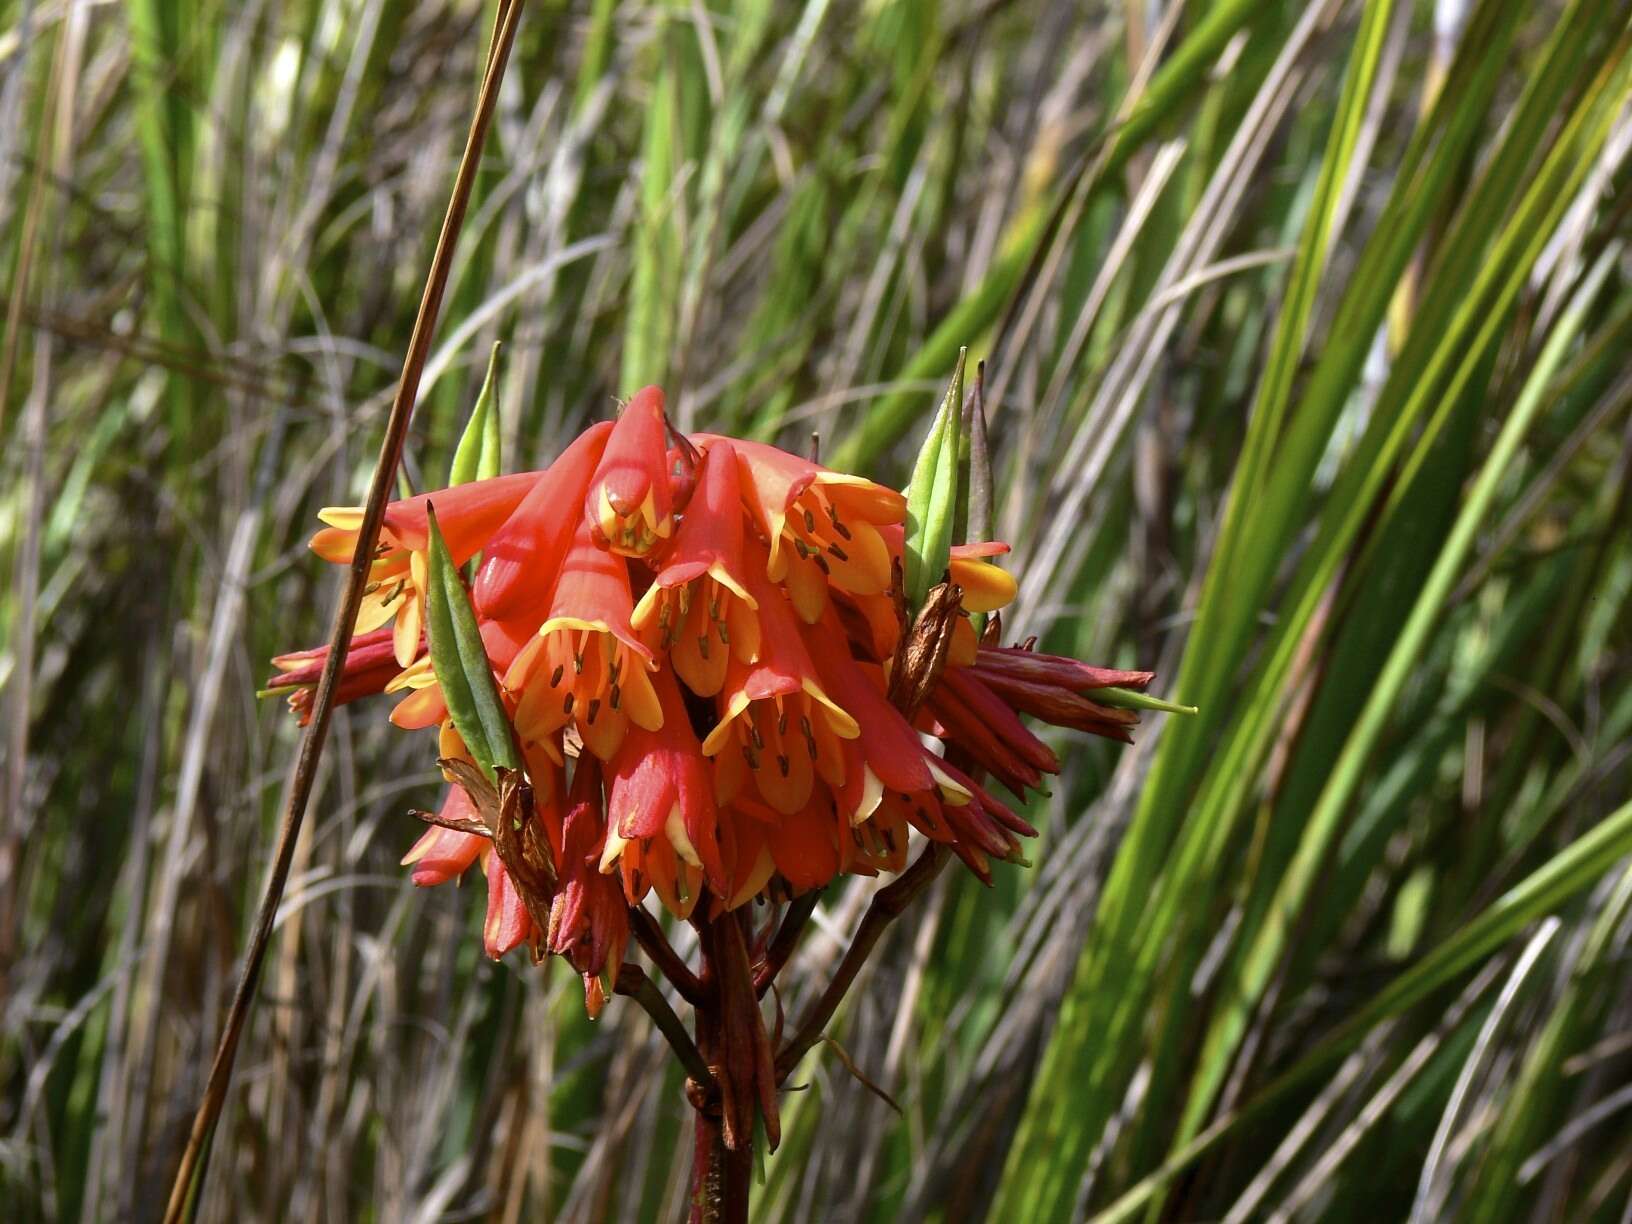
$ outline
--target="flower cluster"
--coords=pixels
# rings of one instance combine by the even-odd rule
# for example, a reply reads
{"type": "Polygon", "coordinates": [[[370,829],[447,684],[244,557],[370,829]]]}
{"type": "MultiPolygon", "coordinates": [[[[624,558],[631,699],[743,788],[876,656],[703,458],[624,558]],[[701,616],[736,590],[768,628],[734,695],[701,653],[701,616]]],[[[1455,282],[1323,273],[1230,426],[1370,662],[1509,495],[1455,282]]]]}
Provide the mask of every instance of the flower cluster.
{"type": "MultiPolygon", "coordinates": [[[[1019,859],[1020,839],[1035,832],[981,781],[989,776],[1020,798],[1060,763],[1019,715],[1126,740],[1134,711],[1094,701],[1095,689],[1145,687],[1150,673],[1105,670],[995,641],[996,618],[978,636],[969,614],[994,613],[1014,596],[1014,581],[992,562],[1008,546],[982,541],[953,549],[941,649],[921,703],[891,697],[913,631],[900,596],[905,505],[902,494],[761,443],[671,430],[658,388],[640,391],[616,419],[586,429],[547,470],[483,480],[390,505],[336,700],[383,692],[404,694],[390,716],[402,728],[440,728],[440,757],[466,757],[439,689],[424,635],[430,501],[455,565],[477,559],[470,591],[481,635],[556,864],[547,929],[540,929],[488,839],[474,831],[473,797],[452,784],[434,824],[405,857],[416,884],[439,885],[482,863],[489,885],[485,948],[495,958],[523,943],[569,957],[599,1000],[595,977],[621,963],[632,907],[652,891],[682,919],[704,902],[713,912],[821,887],[840,873],[898,872],[905,865],[910,830],[946,845],[984,879],[991,859],[1019,859]]],[[[306,718],[326,652],[315,649],[274,659],[295,712],[306,718]]],[[[331,562],[351,561],[361,513],[327,509],[312,549],[331,562]]]]}

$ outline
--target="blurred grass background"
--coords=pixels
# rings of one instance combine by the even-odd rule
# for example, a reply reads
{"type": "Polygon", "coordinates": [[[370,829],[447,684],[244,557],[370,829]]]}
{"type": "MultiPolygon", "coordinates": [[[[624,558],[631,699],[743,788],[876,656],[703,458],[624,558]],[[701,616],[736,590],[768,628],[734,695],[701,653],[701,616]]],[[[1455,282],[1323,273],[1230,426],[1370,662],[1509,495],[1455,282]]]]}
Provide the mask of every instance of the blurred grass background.
{"type": "MultiPolygon", "coordinates": [[[[1202,708],[1195,719],[1149,721],[1133,750],[1068,740],[1031,870],[1005,869],[993,891],[951,874],[888,942],[835,1028],[851,1059],[902,1102],[898,1117],[819,1047],[800,1074],[756,1204],[759,1219],[1629,1219],[1632,1212],[1632,364],[1628,0],[1131,0],[690,0],[529,2],[456,266],[405,465],[414,489],[437,485],[495,339],[508,463],[536,467],[619,394],[659,380],[685,425],[778,439],[897,484],[959,345],[986,359],[1000,525],[1023,585],[1008,631],[1102,664],[1157,666],[1159,692],[1202,708]]],[[[192,1115],[262,878],[297,733],[281,705],[254,697],[270,653],[321,640],[339,581],[303,550],[317,506],[360,500],[468,118],[493,7],[475,0],[14,0],[0,5],[0,250],[6,310],[0,361],[0,670],[5,716],[0,882],[0,1194],[7,1220],[154,1218],[192,1115]]],[[[340,711],[200,1205],[203,1219],[676,1219],[690,1160],[678,1077],[644,1017],[620,1001],[587,1023],[575,978],[480,957],[480,889],[415,892],[396,866],[436,788],[425,745],[366,703],[340,711]]],[[[857,884],[827,894],[798,972],[818,988],[867,891],[857,884]]]]}

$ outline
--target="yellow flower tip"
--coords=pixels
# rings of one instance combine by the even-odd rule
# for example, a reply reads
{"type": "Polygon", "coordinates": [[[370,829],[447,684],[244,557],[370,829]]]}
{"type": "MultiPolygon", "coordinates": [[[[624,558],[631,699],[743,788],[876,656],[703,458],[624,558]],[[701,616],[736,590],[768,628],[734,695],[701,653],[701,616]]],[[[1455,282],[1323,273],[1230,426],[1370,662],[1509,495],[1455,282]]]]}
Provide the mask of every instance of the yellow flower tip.
{"type": "MultiPolygon", "coordinates": [[[[535,747],[542,750],[551,763],[557,766],[564,766],[565,760],[561,747],[554,736],[546,736],[541,739],[527,741],[524,745],[524,752],[535,747]]],[[[536,793],[540,788],[535,781],[534,786],[536,793]]]]}
{"type": "Polygon", "coordinates": [[[424,605],[423,586],[410,590],[404,601],[393,630],[393,643],[394,657],[399,665],[406,668],[412,664],[418,654],[424,617],[424,605]]]}
{"type": "Polygon", "coordinates": [[[686,864],[700,870],[703,864],[685,828],[683,817],[678,803],[672,806],[665,823],[665,834],[676,855],[686,864]]]}
{"type": "Polygon", "coordinates": [[[622,516],[612,501],[607,486],[603,483],[599,488],[599,495],[597,501],[597,523],[602,534],[608,539],[615,538],[622,516]]]}
{"type": "Polygon", "coordinates": [[[643,594],[630,613],[630,627],[638,632],[644,632],[659,613],[660,606],[663,595],[669,589],[654,581],[643,594]]]}
{"type": "Polygon", "coordinates": [[[317,514],[319,521],[337,529],[353,533],[359,530],[363,521],[365,509],[359,506],[322,507],[317,514]]]}
{"type": "Polygon", "coordinates": [[[1013,601],[1017,592],[1017,582],[1009,572],[985,560],[953,558],[949,566],[952,579],[963,590],[962,605],[967,612],[982,613],[998,610],[1013,601]]]}
{"type": "Polygon", "coordinates": [[[575,631],[598,633],[612,633],[609,624],[603,620],[595,620],[569,616],[557,616],[546,620],[539,629],[537,636],[541,638],[546,637],[553,633],[575,631]]]}
{"type": "Polygon", "coordinates": [[[828,721],[835,734],[846,739],[855,739],[860,737],[860,727],[852,716],[829,697],[811,677],[805,677],[802,682],[803,690],[808,696],[822,705],[828,711],[828,721]]]}
{"type": "Polygon", "coordinates": [[[762,846],[751,870],[745,874],[741,887],[732,896],[728,902],[728,909],[736,909],[756,897],[768,882],[775,871],[775,863],[767,848],[762,846]]]}
{"type": "Polygon", "coordinates": [[[784,538],[787,518],[785,510],[771,511],[767,517],[767,532],[769,543],[769,555],[767,565],[767,577],[773,582],[780,582],[786,574],[788,562],[788,550],[784,546],[784,538]]]}
{"type": "Polygon", "coordinates": [[[750,700],[746,692],[739,690],[730,697],[724,714],[703,742],[701,749],[704,756],[715,756],[724,748],[729,739],[733,723],[750,706],[750,700]]]}
{"type": "Polygon", "coordinates": [[[311,551],[323,560],[336,564],[349,564],[353,557],[356,543],[356,532],[348,532],[326,527],[316,532],[308,541],[308,546],[311,551]]]}
{"type": "Polygon", "coordinates": [[[615,830],[608,829],[605,843],[598,867],[599,872],[604,875],[610,875],[616,868],[624,848],[628,844],[628,840],[615,830]]]}
{"type": "Polygon", "coordinates": [[[925,758],[930,772],[938,787],[943,800],[955,806],[963,806],[968,804],[972,797],[968,789],[945,772],[937,763],[932,753],[925,758]]]}
{"type": "MultiPolygon", "coordinates": [[[[757,602],[730,572],[723,562],[716,560],[708,568],[707,575],[737,598],[744,602],[749,609],[757,611],[759,606],[757,602]]],[[[643,604],[648,596],[643,596],[643,604]]]]}
{"type": "Polygon", "coordinates": [[[656,731],[662,728],[664,720],[661,702],[646,670],[639,668],[631,668],[621,688],[620,703],[631,721],[646,731],[656,731]]]}
{"type": "Polygon", "coordinates": [[[645,498],[639,508],[639,514],[650,532],[659,538],[666,539],[671,537],[674,525],[672,516],[665,515],[660,518],[655,504],[655,488],[649,487],[645,498]]]}
{"type": "Polygon", "coordinates": [[[430,657],[426,655],[415,661],[390,680],[385,687],[384,692],[389,694],[409,689],[423,689],[435,683],[436,679],[430,657]]]}
{"type": "Polygon", "coordinates": [[[862,794],[855,811],[851,815],[851,827],[859,826],[867,821],[877,809],[882,801],[884,790],[882,782],[870,767],[863,763],[863,787],[862,794]]]}
{"type": "Polygon", "coordinates": [[[430,839],[423,836],[399,861],[400,866],[407,867],[416,863],[426,855],[430,848],[430,839]]]}

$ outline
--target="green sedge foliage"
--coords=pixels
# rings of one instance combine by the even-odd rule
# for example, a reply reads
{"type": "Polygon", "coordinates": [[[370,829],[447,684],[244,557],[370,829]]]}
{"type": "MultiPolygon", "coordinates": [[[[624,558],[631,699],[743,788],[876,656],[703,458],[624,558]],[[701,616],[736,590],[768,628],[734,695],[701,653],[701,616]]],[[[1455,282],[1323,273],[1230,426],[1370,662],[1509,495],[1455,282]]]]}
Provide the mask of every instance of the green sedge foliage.
{"type": "MultiPolygon", "coordinates": [[[[1625,0],[1215,0],[1205,3],[528,3],[436,333],[401,479],[408,491],[546,463],[580,427],[655,380],[683,426],[767,439],[910,491],[915,527],[909,588],[927,590],[962,532],[1010,541],[1021,593],[1002,634],[1112,666],[1156,668],[1155,695],[1131,749],[1058,736],[1063,775],[1027,811],[1043,837],[988,890],[953,871],[888,938],[831,1029],[850,1062],[903,1106],[897,1116],[822,1043],[796,1072],[755,1205],[757,1219],[1618,1219],[1632,1193],[1626,947],[1632,916],[1632,471],[1626,209],[1632,11],[1625,0]],[[984,365],[985,434],[960,422],[962,350],[984,365]]],[[[317,509],[362,497],[466,126],[494,6],[480,1],[132,4],[8,6],[0,23],[5,341],[0,347],[0,788],[0,1198],[12,1219],[129,1219],[164,1196],[264,876],[297,729],[279,702],[254,700],[273,652],[326,639],[338,574],[304,552],[317,509]]],[[[340,710],[198,1206],[200,1218],[679,1218],[690,1162],[681,1076],[642,1013],[616,1000],[590,1025],[572,977],[480,957],[480,884],[415,890],[398,864],[441,792],[421,738],[395,730],[384,697],[340,710]]],[[[460,574],[433,564],[429,633],[473,752],[505,763],[460,574]]],[[[864,886],[832,890],[783,1010],[796,1018],[834,963],[826,926],[855,923],[864,886]]]]}

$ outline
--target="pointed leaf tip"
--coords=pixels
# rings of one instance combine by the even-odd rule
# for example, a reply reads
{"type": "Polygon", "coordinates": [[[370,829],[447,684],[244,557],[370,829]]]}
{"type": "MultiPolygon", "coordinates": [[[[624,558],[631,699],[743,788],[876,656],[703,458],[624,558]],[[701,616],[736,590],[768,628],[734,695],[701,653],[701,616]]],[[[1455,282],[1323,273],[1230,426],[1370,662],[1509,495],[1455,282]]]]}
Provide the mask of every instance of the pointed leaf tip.
{"type": "Polygon", "coordinates": [[[960,348],[957,363],[943,401],[917,458],[908,491],[904,544],[904,579],[908,604],[915,610],[947,569],[958,501],[965,367],[968,348],[960,348]]]}
{"type": "Polygon", "coordinates": [[[501,343],[495,342],[492,347],[485,377],[477,400],[457,447],[450,468],[449,487],[477,480],[488,479],[499,475],[501,463],[501,436],[496,384],[501,343]]]}

